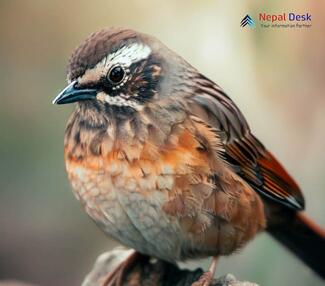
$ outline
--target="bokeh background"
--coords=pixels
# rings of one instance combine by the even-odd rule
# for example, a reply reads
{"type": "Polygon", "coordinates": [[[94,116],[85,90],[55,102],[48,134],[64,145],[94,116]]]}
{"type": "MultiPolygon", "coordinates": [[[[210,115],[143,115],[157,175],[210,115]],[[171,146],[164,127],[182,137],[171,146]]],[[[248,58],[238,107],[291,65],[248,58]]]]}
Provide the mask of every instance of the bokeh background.
{"type": "MultiPolygon", "coordinates": [[[[66,84],[65,75],[67,61],[72,50],[90,33],[103,27],[112,26],[128,27],[154,35],[223,87],[245,114],[254,132],[283,163],[300,184],[305,193],[308,214],[325,227],[324,201],[325,197],[325,54],[325,2],[316,0],[294,1],[222,1],[212,0],[198,1],[190,0],[166,1],[144,0],[122,1],[86,1],[0,0],[0,229],[0,279],[14,278],[42,285],[79,285],[97,256],[117,244],[104,236],[87,216],[73,196],[64,171],[63,152],[63,139],[65,124],[74,106],[52,106],[51,101],[66,84]],[[275,13],[292,12],[312,14],[312,27],[308,29],[279,29],[241,28],[239,22],[248,13],[256,20],[259,12],[275,13]]],[[[257,282],[264,286],[279,285],[323,285],[321,280],[266,234],[262,234],[238,254],[221,260],[217,275],[232,272],[239,278],[257,282]]],[[[195,264],[206,266],[207,261],[195,264]]]]}

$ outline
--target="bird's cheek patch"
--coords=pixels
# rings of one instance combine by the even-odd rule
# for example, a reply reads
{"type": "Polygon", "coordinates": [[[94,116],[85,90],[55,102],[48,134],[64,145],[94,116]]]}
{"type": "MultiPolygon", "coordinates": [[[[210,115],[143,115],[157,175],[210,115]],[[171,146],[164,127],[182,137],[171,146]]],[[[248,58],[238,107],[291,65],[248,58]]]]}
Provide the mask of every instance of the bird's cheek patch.
{"type": "Polygon", "coordinates": [[[136,102],[132,100],[128,100],[129,96],[122,94],[121,94],[117,96],[110,96],[104,92],[100,92],[96,95],[96,99],[102,102],[109,103],[107,104],[116,106],[125,107],[129,107],[139,111],[142,110],[143,107],[139,104],[136,102]]]}

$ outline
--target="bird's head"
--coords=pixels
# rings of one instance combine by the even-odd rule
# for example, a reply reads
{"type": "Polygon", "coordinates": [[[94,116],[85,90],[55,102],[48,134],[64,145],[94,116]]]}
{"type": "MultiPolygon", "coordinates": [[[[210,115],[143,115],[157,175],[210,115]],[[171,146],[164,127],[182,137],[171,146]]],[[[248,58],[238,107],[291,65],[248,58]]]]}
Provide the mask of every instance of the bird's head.
{"type": "Polygon", "coordinates": [[[76,102],[102,110],[113,108],[118,112],[135,112],[142,109],[148,102],[152,102],[167,94],[173,82],[170,78],[171,74],[176,74],[184,62],[173,54],[172,52],[156,39],[147,35],[130,30],[124,29],[111,28],[102,30],[93,34],[82,43],[73,53],[70,59],[68,67],[68,78],[69,84],[53,101],[54,104],[64,104],[76,102]]]}

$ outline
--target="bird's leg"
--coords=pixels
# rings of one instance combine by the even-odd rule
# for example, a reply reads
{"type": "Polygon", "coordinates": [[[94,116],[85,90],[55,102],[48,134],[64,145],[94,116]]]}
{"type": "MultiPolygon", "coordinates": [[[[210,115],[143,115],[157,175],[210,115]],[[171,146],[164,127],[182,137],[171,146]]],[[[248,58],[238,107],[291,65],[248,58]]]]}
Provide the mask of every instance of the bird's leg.
{"type": "Polygon", "coordinates": [[[141,255],[139,252],[135,251],[130,255],[123,261],[110,273],[109,274],[103,283],[102,286],[110,286],[114,285],[118,286],[122,286],[124,276],[128,270],[132,267],[139,258],[141,255]]]}
{"type": "Polygon", "coordinates": [[[194,282],[191,286],[209,286],[211,283],[214,277],[218,260],[218,256],[214,256],[212,259],[210,266],[208,271],[202,274],[198,281],[194,282]]]}

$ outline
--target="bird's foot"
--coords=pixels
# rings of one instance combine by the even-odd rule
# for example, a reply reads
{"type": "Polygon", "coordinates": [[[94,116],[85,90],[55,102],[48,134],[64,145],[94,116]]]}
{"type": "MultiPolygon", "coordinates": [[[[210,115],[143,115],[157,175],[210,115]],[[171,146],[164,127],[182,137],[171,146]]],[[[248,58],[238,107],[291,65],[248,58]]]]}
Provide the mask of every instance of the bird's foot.
{"type": "Polygon", "coordinates": [[[203,273],[199,279],[200,280],[198,280],[191,284],[191,286],[209,286],[211,283],[213,279],[213,273],[209,271],[208,271],[204,273],[203,273]]]}
{"type": "Polygon", "coordinates": [[[218,257],[216,256],[214,257],[213,257],[208,271],[202,274],[203,275],[199,278],[200,279],[196,281],[190,286],[209,286],[212,282],[213,281],[216,269],[216,266],[218,261],[218,257]]]}

